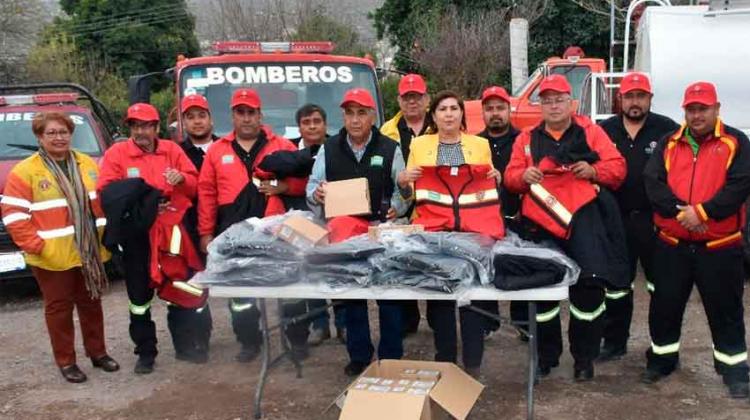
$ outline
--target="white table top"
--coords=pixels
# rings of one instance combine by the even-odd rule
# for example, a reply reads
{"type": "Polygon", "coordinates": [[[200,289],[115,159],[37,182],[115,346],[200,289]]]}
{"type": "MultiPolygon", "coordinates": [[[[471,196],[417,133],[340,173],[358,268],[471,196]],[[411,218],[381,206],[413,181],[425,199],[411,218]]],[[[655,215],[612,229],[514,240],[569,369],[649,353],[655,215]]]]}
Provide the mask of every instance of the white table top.
{"type": "Polygon", "coordinates": [[[568,299],[568,286],[559,286],[513,291],[504,291],[489,287],[477,287],[451,294],[430,291],[422,289],[409,288],[376,287],[337,289],[331,289],[324,285],[301,283],[278,287],[209,286],[210,297],[239,298],[251,298],[310,299],[355,299],[416,300],[522,300],[555,301],[568,299]]]}

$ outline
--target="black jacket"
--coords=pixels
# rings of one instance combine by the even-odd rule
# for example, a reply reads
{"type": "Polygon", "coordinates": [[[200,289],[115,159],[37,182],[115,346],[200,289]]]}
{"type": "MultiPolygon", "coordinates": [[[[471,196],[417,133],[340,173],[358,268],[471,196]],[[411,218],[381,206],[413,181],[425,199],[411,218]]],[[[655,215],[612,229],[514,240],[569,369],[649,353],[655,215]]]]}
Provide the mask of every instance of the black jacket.
{"type": "MultiPolygon", "coordinates": [[[[503,174],[509,162],[514,142],[520,131],[511,126],[509,130],[505,135],[498,137],[494,137],[490,135],[487,129],[479,133],[478,135],[487,139],[490,145],[492,153],[493,166],[503,174]]],[[[517,214],[520,209],[520,195],[511,193],[501,185],[497,186],[500,194],[502,211],[505,216],[511,217],[517,214]]]]}
{"type": "Polygon", "coordinates": [[[137,245],[145,240],[145,246],[148,246],[148,233],[158,214],[158,207],[161,197],[161,192],[149,185],[142,178],[130,178],[108,184],[101,192],[101,205],[107,221],[102,243],[111,251],[117,253],[122,251],[121,247],[126,247],[129,243],[137,245]]]}

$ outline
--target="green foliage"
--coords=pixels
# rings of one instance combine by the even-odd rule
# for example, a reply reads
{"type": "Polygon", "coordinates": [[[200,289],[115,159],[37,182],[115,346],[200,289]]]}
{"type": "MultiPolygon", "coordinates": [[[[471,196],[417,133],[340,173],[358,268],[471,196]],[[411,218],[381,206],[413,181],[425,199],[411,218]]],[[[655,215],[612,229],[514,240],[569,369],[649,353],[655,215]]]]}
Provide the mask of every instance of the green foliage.
{"type": "Polygon", "coordinates": [[[160,129],[163,137],[167,136],[168,117],[175,105],[175,92],[173,88],[169,87],[156,92],[151,97],[151,103],[159,112],[161,118],[160,121],[160,129]]]}
{"type": "Polygon", "coordinates": [[[384,116],[386,121],[391,118],[400,110],[397,99],[398,97],[398,84],[401,76],[389,76],[379,80],[379,85],[380,91],[383,101],[384,116]]]}
{"type": "Polygon", "coordinates": [[[324,14],[322,10],[317,9],[311,14],[303,18],[297,27],[296,32],[290,37],[294,41],[332,41],[335,45],[334,54],[356,56],[362,56],[371,52],[360,42],[358,32],[351,27],[338,22],[324,14]]]}

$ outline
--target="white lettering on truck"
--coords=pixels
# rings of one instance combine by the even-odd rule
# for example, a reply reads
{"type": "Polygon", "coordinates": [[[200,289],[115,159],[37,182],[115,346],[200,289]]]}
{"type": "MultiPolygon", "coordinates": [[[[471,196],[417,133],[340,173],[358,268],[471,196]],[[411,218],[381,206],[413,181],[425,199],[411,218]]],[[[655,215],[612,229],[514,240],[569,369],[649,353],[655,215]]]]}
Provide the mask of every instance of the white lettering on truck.
{"type": "Polygon", "coordinates": [[[205,72],[205,77],[198,77],[187,79],[187,88],[200,87],[228,83],[233,85],[242,84],[269,84],[292,83],[351,83],[353,79],[353,73],[351,67],[347,66],[291,66],[248,66],[243,68],[238,66],[223,67],[206,67],[205,72]],[[194,79],[198,82],[190,82],[194,79]]]}

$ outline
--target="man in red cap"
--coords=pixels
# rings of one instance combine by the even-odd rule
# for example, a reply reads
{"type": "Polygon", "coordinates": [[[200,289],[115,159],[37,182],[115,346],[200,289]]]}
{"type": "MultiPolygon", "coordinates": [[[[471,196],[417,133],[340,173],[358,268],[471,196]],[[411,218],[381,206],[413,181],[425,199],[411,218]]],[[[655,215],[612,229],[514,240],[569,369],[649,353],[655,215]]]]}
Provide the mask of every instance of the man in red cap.
{"type": "MultiPolygon", "coordinates": [[[[402,193],[397,184],[398,175],[404,168],[405,164],[398,143],[383,135],[374,125],[376,115],[374,99],[367,89],[355,88],[346,92],[341,103],[344,126],[338,133],[328,139],[318,153],[306,188],[308,204],[313,211],[322,216],[322,207],[326,198],[326,182],[364,177],[368,178],[371,213],[363,223],[377,223],[405,214],[408,206],[404,199],[410,197],[411,191],[402,193]]],[[[345,316],[347,349],[351,360],[344,370],[347,375],[358,376],[370,363],[374,353],[370,335],[367,302],[363,301],[346,301],[345,316]]],[[[402,340],[402,304],[397,301],[378,301],[380,320],[380,342],[378,348],[378,359],[400,359],[403,353],[402,340]]]]}
{"type": "MultiPolygon", "coordinates": [[[[427,129],[426,116],[430,100],[424,79],[419,74],[407,74],[400,79],[398,87],[398,95],[399,112],[381,127],[381,133],[399,142],[403,157],[406,162],[409,156],[411,140],[415,137],[423,135],[427,129]]],[[[403,308],[404,334],[409,335],[417,332],[421,317],[417,301],[403,301],[403,308]]],[[[407,217],[411,214],[412,208],[410,208],[407,217]]]]}
{"type": "MultiPolygon", "coordinates": [[[[99,193],[112,183],[133,178],[140,178],[151,187],[161,191],[162,195],[159,206],[159,212],[172,211],[170,201],[195,198],[198,172],[177,143],[158,138],[159,116],[158,112],[151,104],[137,103],[128,108],[125,121],[129,128],[131,137],[127,141],[116,143],[107,150],[100,164],[100,175],[97,185],[99,193]]],[[[156,328],[151,318],[150,308],[154,293],[149,269],[150,259],[149,238],[146,236],[122,246],[123,258],[123,266],[129,301],[130,319],[130,335],[136,346],[135,353],[139,356],[134,371],[138,374],[147,374],[153,371],[157,348],[156,328]]],[[[169,310],[173,310],[177,306],[170,305],[169,310]]]]}
{"type": "Polygon", "coordinates": [[[627,175],[625,181],[614,193],[619,205],[627,240],[630,274],[630,284],[622,289],[607,287],[604,337],[600,355],[597,361],[617,360],[626,354],[633,309],[633,295],[632,288],[637,272],[639,259],[646,278],[648,292],[653,284],[653,249],[655,239],[653,221],[653,212],[643,184],[643,171],[659,140],[677,130],[680,126],[668,117],[651,112],[651,102],[653,95],[649,79],[644,73],[632,72],[622,78],[618,95],[621,105],[621,113],[600,123],[627,162],[627,175]]]}
{"type": "MultiPolygon", "coordinates": [[[[619,252],[618,243],[609,239],[618,234],[623,237],[620,247],[624,248],[624,234],[618,214],[612,221],[612,213],[617,213],[617,204],[606,188],[616,189],[625,178],[626,163],[604,131],[588,119],[574,114],[570,85],[563,75],[551,75],[543,80],[540,86],[541,108],[543,120],[538,126],[525,129],[515,140],[503,183],[511,192],[525,194],[521,208],[521,214],[530,232],[539,239],[553,239],[582,268],[577,283],[570,288],[570,322],[569,326],[570,350],[574,360],[574,377],[577,382],[591,380],[594,375],[593,362],[599,354],[605,307],[605,281],[617,284],[626,281],[623,274],[627,269],[623,251],[619,252]],[[560,235],[559,226],[563,224],[566,234],[560,235]]],[[[544,377],[558,364],[562,349],[559,302],[538,302],[539,344],[539,374],[544,377]]]]}
{"type": "MultiPolygon", "coordinates": [[[[231,105],[233,131],[212,144],[205,156],[198,183],[198,229],[202,251],[207,253],[207,246],[215,237],[233,224],[251,217],[273,216],[287,211],[280,196],[304,196],[305,178],[270,179],[268,174],[260,170],[258,166],[265,156],[280,150],[298,150],[290,141],[273,133],[270,128],[262,124],[261,100],[256,91],[248,88],[239,88],[232,94],[231,105]]],[[[236,360],[243,363],[253,360],[259,352],[261,336],[259,324],[259,312],[253,299],[231,299],[229,305],[234,333],[241,344],[241,351],[236,355],[236,360]]]]}
{"type": "Polygon", "coordinates": [[[715,371],[722,376],[732,398],[748,398],[748,371],[742,298],[744,283],[742,237],[746,214],[744,204],[750,192],[750,151],[747,137],[740,131],[723,123],[719,117],[720,106],[714,84],[698,82],[687,87],[684,97],[685,122],[681,128],[658,144],[644,171],[646,191],[653,207],[658,239],[655,246],[653,275],[654,279],[649,316],[651,345],[647,353],[647,368],[641,378],[644,383],[653,383],[666,377],[678,367],[681,328],[684,310],[694,285],[698,288],[711,331],[715,371]]]}

